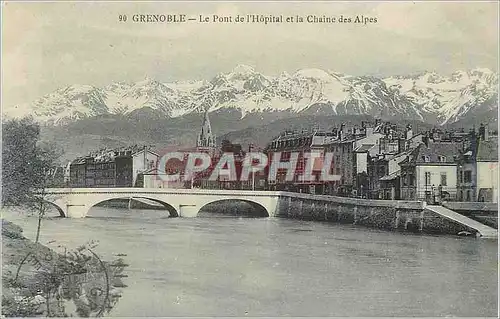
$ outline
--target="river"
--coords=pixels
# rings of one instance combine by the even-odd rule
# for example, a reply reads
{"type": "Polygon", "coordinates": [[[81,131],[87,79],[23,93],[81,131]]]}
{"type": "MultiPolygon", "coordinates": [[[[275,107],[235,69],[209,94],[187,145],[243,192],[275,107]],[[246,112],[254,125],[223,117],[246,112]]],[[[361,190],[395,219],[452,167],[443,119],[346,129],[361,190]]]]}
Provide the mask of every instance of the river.
{"type": "MultiPolygon", "coordinates": [[[[122,297],[109,315],[125,317],[188,316],[467,316],[497,316],[497,242],[489,240],[399,233],[331,223],[268,218],[209,217],[205,218],[166,218],[164,212],[151,210],[129,210],[94,207],[86,219],[49,218],[43,221],[40,243],[56,249],[58,245],[74,248],[91,240],[99,241],[96,252],[105,258],[112,259],[118,254],[126,254],[123,258],[128,265],[122,297]]],[[[36,218],[6,212],[3,217],[23,227],[25,236],[31,239],[35,238],[36,218]]]]}

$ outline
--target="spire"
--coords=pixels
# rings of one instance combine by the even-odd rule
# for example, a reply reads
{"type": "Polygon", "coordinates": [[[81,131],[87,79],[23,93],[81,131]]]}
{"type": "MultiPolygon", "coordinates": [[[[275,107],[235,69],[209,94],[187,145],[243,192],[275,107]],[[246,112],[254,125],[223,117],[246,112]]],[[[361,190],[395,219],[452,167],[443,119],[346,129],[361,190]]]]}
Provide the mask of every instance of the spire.
{"type": "Polygon", "coordinates": [[[208,110],[205,110],[204,116],[200,133],[198,136],[197,143],[197,147],[198,149],[210,151],[215,150],[216,146],[216,138],[212,131],[211,125],[208,113],[208,110]]]}
{"type": "Polygon", "coordinates": [[[208,110],[205,110],[204,117],[203,121],[202,126],[201,134],[211,134],[212,130],[211,131],[211,126],[209,117],[208,110]]]}

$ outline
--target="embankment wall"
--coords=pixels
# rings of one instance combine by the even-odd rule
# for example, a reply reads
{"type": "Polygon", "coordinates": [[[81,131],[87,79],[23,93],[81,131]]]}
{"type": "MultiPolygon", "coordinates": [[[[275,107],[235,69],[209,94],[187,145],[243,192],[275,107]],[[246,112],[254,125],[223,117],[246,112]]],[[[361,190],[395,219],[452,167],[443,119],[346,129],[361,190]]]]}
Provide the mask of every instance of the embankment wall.
{"type": "Polygon", "coordinates": [[[280,194],[275,216],[280,217],[305,220],[331,221],[341,223],[360,225],[382,229],[457,235],[463,231],[475,234],[475,230],[459,223],[445,218],[434,212],[425,209],[427,203],[419,201],[406,201],[372,200],[316,195],[289,193],[284,192],[280,194]]]}

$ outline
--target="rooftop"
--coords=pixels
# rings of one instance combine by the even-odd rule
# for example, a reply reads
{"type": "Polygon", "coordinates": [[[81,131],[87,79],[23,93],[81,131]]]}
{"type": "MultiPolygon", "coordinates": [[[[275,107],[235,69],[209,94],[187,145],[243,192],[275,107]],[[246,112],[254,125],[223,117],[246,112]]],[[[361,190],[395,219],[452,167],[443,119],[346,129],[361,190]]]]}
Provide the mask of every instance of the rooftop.
{"type": "Polygon", "coordinates": [[[364,152],[368,152],[371,148],[375,146],[375,144],[363,144],[361,145],[355,149],[354,148],[354,152],[358,152],[360,153],[364,152]]]}
{"type": "Polygon", "coordinates": [[[102,162],[100,163],[113,162],[116,157],[125,156],[132,156],[132,155],[142,151],[147,148],[151,153],[157,154],[146,146],[132,145],[134,146],[128,146],[112,149],[107,149],[105,148],[90,152],[88,155],[77,158],[70,163],[75,164],[83,164],[88,161],[92,162],[102,162]]]}
{"type": "Polygon", "coordinates": [[[425,144],[421,144],[418,146],[410,153],[409,160],[411,163],[422,164],[430,163],[449,164],[455,164],[455,158],[460,152],[462,148],[461,143],[455,142],[441,142],[429,141],[427,145],[425,144]]]}

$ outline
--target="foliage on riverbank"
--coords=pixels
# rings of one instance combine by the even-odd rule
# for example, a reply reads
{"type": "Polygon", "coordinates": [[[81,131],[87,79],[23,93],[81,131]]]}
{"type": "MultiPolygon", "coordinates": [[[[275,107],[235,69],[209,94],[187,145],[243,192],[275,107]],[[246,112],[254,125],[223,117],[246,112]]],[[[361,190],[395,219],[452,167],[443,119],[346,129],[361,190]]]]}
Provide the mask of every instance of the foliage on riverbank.
{"type": "Polygon", "coordinates": [[[22,119],[12,119],[3,123],[2,132],[2,205],[13,205],[26,204],[30,202],[38,202],[34,199],[38,196],[32,190],[42,189],[50,186],[50,172],[56,165],[57,160],[63,152],[53,143],[40,142],[40,126],[31,118],[24,118],[22,119]]]}
{"type": "Polygon", "coordinates": [[[103,315],[112,309],[121,296],[119,288],[126,287],[121,280],[126,264],[120,259],[110,262],[104,262],[91,250],[96,246],[91,243],[63,253],[59,253],[41,244],[32,242],[23,236],[21,227],[2,219],[2,259],[3,263],[2,284],[2,316],[11,317],[56,316],[73,316],[86,317],[103,315]]]}

